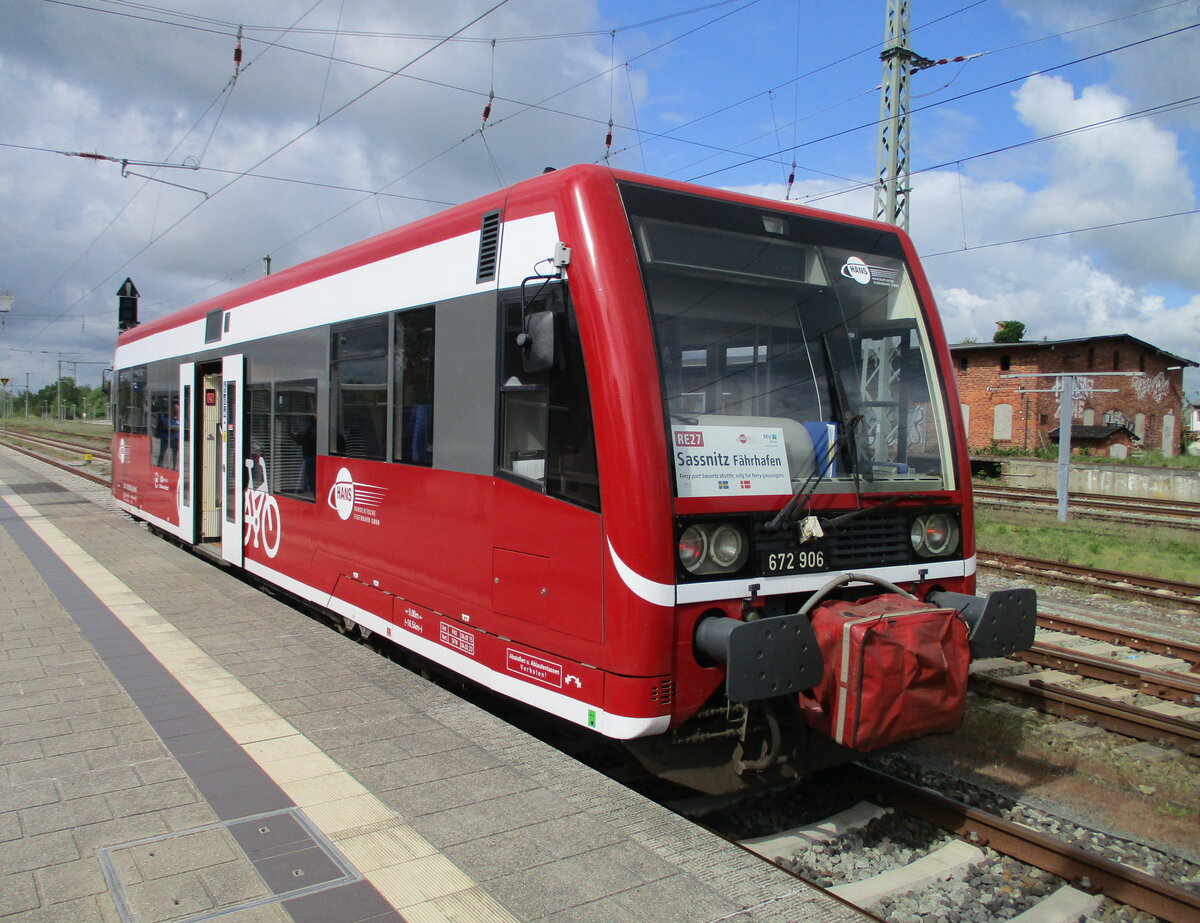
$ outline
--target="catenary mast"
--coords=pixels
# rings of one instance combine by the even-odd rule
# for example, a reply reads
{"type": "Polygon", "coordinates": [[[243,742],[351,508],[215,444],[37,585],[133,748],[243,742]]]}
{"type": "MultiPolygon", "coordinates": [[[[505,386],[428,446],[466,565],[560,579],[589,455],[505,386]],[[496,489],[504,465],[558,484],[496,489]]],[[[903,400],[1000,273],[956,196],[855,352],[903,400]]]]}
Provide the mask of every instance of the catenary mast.
{"type": "Polygon", "coordinates": [[[897,225],[907,231],[909,223],[908,193],[909,91],[909,77],[913,68],[928,63],[909,48],[909,0],[888,0],[884,48],[881,54],[883,66],[874,207],[873,217],[897,225]]]}

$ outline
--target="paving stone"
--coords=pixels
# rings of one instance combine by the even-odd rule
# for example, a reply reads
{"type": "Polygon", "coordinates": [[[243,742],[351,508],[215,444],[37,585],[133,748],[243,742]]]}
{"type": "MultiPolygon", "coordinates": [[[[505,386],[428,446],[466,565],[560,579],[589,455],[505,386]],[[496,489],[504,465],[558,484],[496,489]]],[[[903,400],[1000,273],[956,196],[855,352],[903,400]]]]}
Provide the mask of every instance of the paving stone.
{"type": "Polygon", "coordinates": [[[20,812],[22,828],[27,836],[34,836],[59,830],[70,830],[80,826],[112,819],[114,815],[108,803],[103,795],[92,795],[86,797],[67,800],[51,805],[29,808],[20,812]]]}
{"type": "Polygon", "coordinates": [[[584,853],[599,846],[612,845],[622,841],[620,834],[594,819],[582,814],[576,814],[476,839],[447,849],[447,854],[482,883],[584,853]]]}
{"type": "Polygon", "coordinates": [[[100,865],[93,855],[79,860],[39,869],[34,873],[41,890],[49,902],[57,903],[93,895],[108,895],[108,886],[100,865]]]}
{"type": "Polygon", "coordinates": [[[90,896],[62,902],[49,904],[21,916],[20,923],[84,923],[123,923],[110,897],[105,895],[100,897],[90,896]]]}
{"type": "Polygon", "coordinates": [[[72,832],[66,831],[56,831],[51,833],[35,836],[28,836],[6,843],[0,851],[0,875],[24,872],[56,864],[77,860],[81,854],[75,843],[72,832]]]}
{"type": "Polygon", "coordinates": [[[18,874],[0,875],[0,917],[16,914],[35,909],[40,906],[33,874],[29,872],[18,874]]]}
{"type": "MultiPolygon", "coordinates": [[[[539,789],[528,792],[519,793],[419,817],[412,820],[413,826],[435,845],[443,849],[454,845],[494,834],[528,827],[543,821],[576,813],[574,806],[544,790],[539,789]]],[[[403,793],[397,793],[399,800],[403,805],[403,793]]]]}

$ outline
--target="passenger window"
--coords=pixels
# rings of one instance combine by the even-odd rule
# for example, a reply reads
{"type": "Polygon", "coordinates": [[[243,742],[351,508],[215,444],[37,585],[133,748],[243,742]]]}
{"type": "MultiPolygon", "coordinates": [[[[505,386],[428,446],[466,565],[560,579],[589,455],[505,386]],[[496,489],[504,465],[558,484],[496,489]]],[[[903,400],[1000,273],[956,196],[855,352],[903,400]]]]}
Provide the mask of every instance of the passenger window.
{"type": "Polygon", "coordinates": [[[393,371],[394,416],[392,460],[431,467],[433,458],[434,358],[435,311],[433,305],[397,313],[395,320],[393,371]]]}
{"type": "Polygon", "coordinates": [[[117,398],[117,431],[121,433],[138,434],[147,434],[147,367],[143,365],[118,371],[117,398]]]}
{"type": "MultiPolygon", "coordinates": [[[[247,486],[253,489],[262,487],[264,480],[264,473],[269,471],[272,453],[271,436],[271,387],[267,386],[248,386],[246,400],[250,416],[249,423],[250,444],[248,449],[250,464],[248,468],[249,479],[247,486]]],[[[276,486],[272,480],[268,487],[272,488],[276,486]]]]}
{"type": "Polygon", "coordinates": [[[385,456],[388,395],[388,325],[386,321],[375,321],[353,327],[335,328],[331,335],[331,418],[333,429],[331,436],[331,453],[347,457],[383,460],[385,456]]]}
{"type": "Polygon", "coordinates": [[[181,417],[178,391],[173,390],[164,392],[155,391],[150,394],[150,413],[152,444],[151,449],[153,462],[157,467],[178,470],[181,421],[181,417]]]}
{"type": "Polygon", "coordinates": [[[265,486],[269,492],[310,501],[315,500],[316,466],[316,378],[253,386],[247,390],[247,400],[250,413],[250,457],[248,486],[255,489],[265,486]]]}
{"type": "Polygon", "coordinates": [[[311,501],[315,499],[317,426],[316,405],[317,379],[276,382],[273,404],[273,449],[271,475],[273,492],[311,501]]]}
{"type": "Polygon", "coordinates": [[[546,493],[592,509],[599,509],[599,490],[594,433],[586,373],[576,318],[566,287],[556,282],[537,292],[523,311],[520,296],[502,302],[500,383],[501,412],[498,468],[542,488],[546,493]],[[524,352],[518,341],[527,315],[547,311],[553,313],[556,345],[554,366],[547,371],[525,372],[524,352]]]}

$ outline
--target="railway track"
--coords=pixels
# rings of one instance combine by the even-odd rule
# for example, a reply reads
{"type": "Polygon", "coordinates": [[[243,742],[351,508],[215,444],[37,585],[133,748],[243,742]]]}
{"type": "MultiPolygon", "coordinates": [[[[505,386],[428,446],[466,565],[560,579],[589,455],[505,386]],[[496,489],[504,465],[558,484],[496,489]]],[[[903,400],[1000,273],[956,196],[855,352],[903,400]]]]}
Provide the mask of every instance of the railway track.
{"type": "Polygon", "coordinates": [[[1043,921],[1099,918],[1102,897],[1166,921],[1190,921],[1200,918],[1200,869],[1150,850],[1141,854],[1123,842],[946,778],[935,778],[930,784],[955,791],[954,797],[879,768],[856,764],[839,770],[833,793],[823,791],[812,801],[834,804],[833,813],[786,829],[753,835],[725,832],[745,824],[762,827],[752,806],[741,817],[742,806],[714,800],[719,810],[709,815],[703,798],[677,804],[680,813],[702,816],[703,822],[774,864],[883,919],[910,919],[916,916],[965,921],[1018,918],[1026,912],[1043,921]]]}
{"type": "MultiPolygon", "coordinates": [[[[79,466],[86,462],[69,463],[19,444],[9,434],[9,438],[0,438],[0,444],[46,464],[71,473],[97,484],[107,486],[111,486],[111,480],[106,476],[86,470],[79,466]]],[[[30,438],[22,433],[19,438],[23,441],[30,438]]],[[[84,450],[80,449],[80,454],[84,454],[84,450]]]]}
{"type": "Polygon", "coordinates": [[[1021,574],[1030,577],[1079,586],[1112,594],[1200,611],[1200,585],[1058,562],[981,550],[977,554],[978,567],[1006,573],[1021,574]]]}
{"type": "Polygon", "coordinates": [[[981,693],[1069,720],[1081,719],[1094,726],[1138,740],[1163,744],[1200,755],[1200,645],[1055,615],[1040,614],[1034,647],[1002,661],[976,665],[971,677],[973,687],[981,693]],[[1027,673],[1011,673],[1011,662],[1018,661],[1035,668],[1027,673]]]}
{"type": "Polygon", "coordinates": [[[1032,828],[1024,823],[1017,823],[989,811],[967,805],[927,788],[857,764],[851,771],[860,777],[858,783],[873,793],[878,802],[919,816],[978,847],[986,847],[1056,876],[1083,893],[1096,893],[1169,921],[1191,921],[1200,917],[1200,894],[1132,867],[1095,854],[1032,828]]]}
{"type": "MultiPolygon", "coordinates": [[[[1069,496],[1069,505],[1074,512],[1095,518],[1122,520],[1134,517],[1143,522],[1152,522],[1188,529],[1200,529],[1200,504],[1175,501],[1079,493],[1071,492],[1069,496]]],[[[973,492],[976,502],[990,505],[1056,508],[1058,502],[1055,490],[1036,488],[1001,487],[974,485],[973,492]]]]}

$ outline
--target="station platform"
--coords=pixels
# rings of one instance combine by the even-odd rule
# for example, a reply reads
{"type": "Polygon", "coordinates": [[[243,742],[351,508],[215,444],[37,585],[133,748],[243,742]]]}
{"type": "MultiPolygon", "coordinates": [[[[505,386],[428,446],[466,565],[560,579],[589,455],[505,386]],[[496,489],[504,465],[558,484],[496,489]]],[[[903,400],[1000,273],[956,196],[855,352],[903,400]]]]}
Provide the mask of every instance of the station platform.
{"type": "Polygon", "coordinates": [[[27,921],[306,921],[333,923],[361,921],[712,921],[838,921],[865,918],[827,894],[804,884],[243,582],[231,573],[155,537],[114,507],[104,489],[0,447],[0,918],[27,921]]]}

